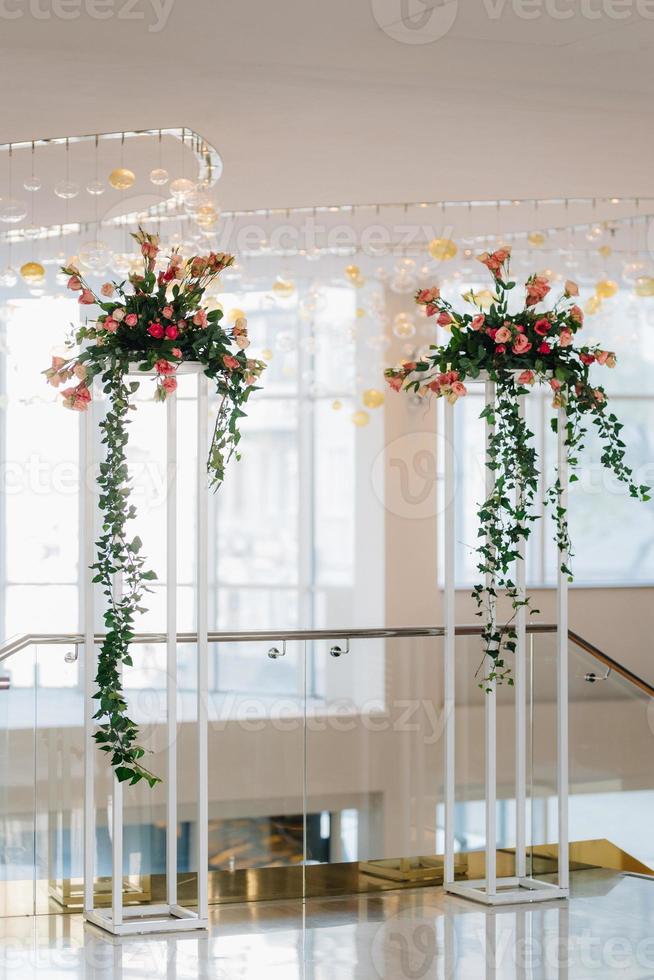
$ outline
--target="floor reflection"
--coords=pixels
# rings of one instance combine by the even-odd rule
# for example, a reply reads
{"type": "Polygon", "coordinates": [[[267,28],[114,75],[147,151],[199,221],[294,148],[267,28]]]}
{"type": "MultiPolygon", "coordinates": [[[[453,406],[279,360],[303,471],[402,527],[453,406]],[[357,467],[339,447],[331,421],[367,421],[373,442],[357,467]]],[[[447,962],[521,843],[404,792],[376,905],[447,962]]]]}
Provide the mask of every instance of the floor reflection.
{"type": "Polygon", "coordinates": [[[343,897],[225,906],[212,909],[209,935],[115,939],[84,923],[79,915],[56,915],[1,920],[2,975],[9,980],[92,980],[174,980],[260,978],[264,980],[444,980],[491,980],[576,980],[590,977],[638,980],[654,976],[654,880],[593,869],[574,874],[572,900],[544,905],[488,909],[445,894],[438,888],[343,897]]]}

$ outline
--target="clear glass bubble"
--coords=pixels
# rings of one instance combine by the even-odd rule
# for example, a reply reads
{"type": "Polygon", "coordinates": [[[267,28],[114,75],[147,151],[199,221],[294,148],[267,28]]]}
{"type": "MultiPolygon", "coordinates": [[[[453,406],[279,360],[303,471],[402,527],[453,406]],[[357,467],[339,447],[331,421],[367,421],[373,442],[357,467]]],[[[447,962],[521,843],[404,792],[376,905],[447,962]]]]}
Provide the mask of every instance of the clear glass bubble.
{"type": "Polygon", "coordinates": [[[86,190],[90,195],[95,196],[99,196],[103,194],[106,189],[106,185],[103,181],[99,180],[94,180],[89,182],[86,186],[86,190]]]}
{"type": "Polygon", "coordinates": [[[0,198],[0,222],[11,224],[19,223],[27,216],[28,208],[26,202],[12,197],[0,198]]]}
{"type": "Polygon", "coordinates": [[[18,279],[18,272],[11,266],[6,266],[0,274],[0,285],[7,288],[13,287],[16,283],[18,279]]]}
{"type": "Polygon", "coordinates": [[[77,197],[80,189],[78,184],[72,181],[62,180],[55,183],[54,190],[55,195],[62,199],[67,200],[77,197]]]}
{"type": "Polygon", "coordinates": [[[24,189],[30,192],[35,192],[41,189],[42,185],[42,181],[40,177],[36,175],[32,175],[25,179],[23,185],[24,189]]]}
{"type": "Polygon", "coordinates": [[[156,186],[164,186],[169,180],[169,175],[168,171],[162,168],[155,168],[150,171],[149,178],[152,184],[156,186]]]}
{"type": "Polygon", "coordinates": [[[87,269],[94,271],[101,271],[105,269],[109,263],[111,255],[109,248],[103,241],[95,240],[81,244],[78,255],[80,264],[87,269]]]}

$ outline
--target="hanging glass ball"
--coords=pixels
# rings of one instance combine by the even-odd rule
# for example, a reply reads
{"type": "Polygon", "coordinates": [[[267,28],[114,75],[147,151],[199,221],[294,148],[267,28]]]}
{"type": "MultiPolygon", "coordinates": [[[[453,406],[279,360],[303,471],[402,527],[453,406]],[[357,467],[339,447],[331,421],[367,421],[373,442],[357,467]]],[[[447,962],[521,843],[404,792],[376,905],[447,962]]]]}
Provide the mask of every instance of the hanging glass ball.
{"type": "Polygon", "coordinates": [[[541,232],[537,231],[535,232],[531,232],[528,236],[528,241],[530,245],[537,247],[544,245],[546,240],[546,236],[541,232]]]}
{"type": "Polygon", "coordinates": [[[589,298],[584,308],[586,313],[590,315],[593,315],[597,313],[601,307],[602,303],[602,298],[598,295],[594,295],[589,298]]]}
{"type": "Polygon", "coordinates": [[[198,225],[204,229],[212,228],[218,221],[220,217],[220,210],[211,205],[204,205],[199,208],[195,214],[195,219],[198,225]]]}
{"type": "Polygon", "coordinates": [[[136,177],[132,171],[126,168],[121,167],[113,170],[109,175],[108,179],[110,184],[114,189],[123,190],[130,188],[134,184],[136,177]]]}
{"type": "Polygon", "coordinates": [[[613,250],[610,245],[604,244],[599,247],[598,250],[599,255],[603,257],[603,258],[607,258],[611,256],[613,250]]]}
{"type": "Polygon", "coordinates": [[[92,271],[102,271],[107,267],[110,257],[110,253],[107,245],[101,241],[96,240],[83,243],[80,247],[78,255],[80,265],[92,271]]]}
{"type": "Polygon", "coordinates": [[[596,284],[595,291],[597,296],[603,299],[612,297],[618,292],[618,285],[615,281],[608,280],[601,280],[596,284]]]}
{"type": "Polygon", "coordinates": [[[169,181],[169,175],[168,171],[162,168],[156,168],[150,171],[149,178],[152,184],[156,186],[163,186],[169,181]]]}
{"type": "Polygon", "coordinates": [[[103,194],[106,189],[106,185],[103,181],[99,180],[93,180],[86,185],[86,190],[90,195],[95,196],[99,196],[103,194]]]}
{"type": "Polygon", "coordinates": [[[272,284],[272,289],[276,296],[283,298],[289,298],[294,294],[296,287],[294,281],[279,278],[272,284]]]}
{"type": "Polygon", "coordinates": [[[635,285],[635,292],[640,297],[649,297],[654,296],[654,277],[646,276],[641,276],[637,278],[635,285]]]}
{"type": "Polygon", "coordinates": [[[16,270],[11,266],[7,266],[0,274],[0,285],[7,288],[11,288],[16,284],[18,277],[16,270]]]}
{"type": "Polygon", "coordinates": [[[364,410],[358,410],[351,415],[351,420],[354,425],[358,427],[364,427],[368,425],[370,420],[369,414],[364,410]]]}
{"type": "Polygon", "coordinates": [[[62,180],[56,183],[54,187],[55,195],[62,199],[67,200],[77,197],[80,189],[78,184],[72,181],[62,180]]]}
{"type": "Polygon", "coordinates": [[[406,313],[399,313],[394,319],[392,331],[395,336],[402,339],[412,338],[416,332],[416,326],[413,317],[406,313]]]}
{"type": "Polygon", "coordinates": [[[21,229],[23,237],[29,240],[33,240],[46,233],[46,229],[41,226],[30,224],[21,229]]]}
{"type": "Polygon", "coordinates": [[[453,259],[457,254],[458,248],[455,242],[448,238],[436,238],[429,242],[427,248],[430,255],[433,259],[440,261],[447,261],[453,259]]]}
{"type": "Polygon", "coordinates": [[[10,224],[14,224],[20,222],[27,216],[28,208],[26,202],[10,197],[5,198],[0,198],[0,222],[10,224]]]}
{"type": "Polygon", "coordinates": [[[30,192],[35,192],[41,189],[42,185],[42,181],[40,177],[36,175],[32,175],[25,179],[23,185],[24,189],[30,192]]]}
{"type": "Polygon", "coordinates": [[[172,197],[179,202],[184,201],[188,195],[194,192],[195,188],[194,182],[186,178],[177,178],[170,183],[169,189],[172,197]]]}
{"type": "Polygon", "coordinates": [[[334,411],[339,411],[341,410],[343,406],[341,400],[337,399],[336,399],[332,402],[332,406],[331,406],[334,411]]]}
{"type": "Polygon", "coordinates": [[[289,352],[295,348],[295,338],[293,334],[289,332],[280,332],[276,338],[275,345],[278,350],[283,353],[289,352]]]}
{"type": "Polygon", "coordinates": [[[362,395],[362,402],[366,408],[375,409],[379,407],[384,403],[385,397],[384,393],[378,389],[372,388],[364,391],[362,395]]]}
{"type": "Polygon", "coordinates": [[[131,257],[125,253],[118,253],[114,255],[113,262],[113,268],[120,273],[127,273],[130,268],[131,257]]]}
{"type": "Polygon", "coordinates": [[[37,284],[42,282],[45,277],[45,268],[39,262],[31,261],[22,265],[20,269],[20,274],[24,281],[31,284],[37,284]]]}

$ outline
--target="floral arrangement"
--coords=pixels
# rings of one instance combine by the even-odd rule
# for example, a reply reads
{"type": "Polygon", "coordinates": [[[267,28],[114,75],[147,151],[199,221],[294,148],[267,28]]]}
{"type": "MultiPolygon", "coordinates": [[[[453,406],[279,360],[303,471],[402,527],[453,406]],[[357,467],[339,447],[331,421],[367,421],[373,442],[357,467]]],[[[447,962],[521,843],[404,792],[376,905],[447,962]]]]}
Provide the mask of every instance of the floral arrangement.
{"type": "MultiPolygon", "coordinates": [[[[478,378],[483,371],[496,385],[496,404],[480,413],[491,428],[486,465],[494,473],[494,488],[478,508],[479,534],[486,540],[476,549],[482,582],[473,588],[479,616],[485,617],[482,636],[489,669],[479,685],[490,692],[492,682],[514,683],[505,657],[516,650],[515,614],[521,605],[536,613],[511,577],[511,567],[519,555],[521,539],[527,539],[536,517],[533,510],[539,475],[532,434],[520,414],[518,398],[536,384],[547,384],[552,392],[552,407],[563,412],[566,427],[565,444],[571,482],[578,479],[575,473],[589,422],[594,425],[603,444],[602,463],[627,485],[632,496],[647,501],[650,487],[634,484],[632,470],[625,464],[625,445],[620,436],[622,425],[608,409],[605,389],[591,382],[590,369],[595,364],[612,368],[616,366],[616,354],[596,346],[576,345],[575,338],[583,326],[584,315],[577,302],[578,286],[567,280],[562,295],[549,310],[538,309],[552,289],[544,275],[531,275],[525,285],[524,305],[517,313],[508,313],[509,299],[517,284],[510,277],[510,247],[478,256],[494,278],[494,300],[486,312],[473,290],[463,296],[472,306],[472,312],[459,313],[442,297],[437,286],[419,290],[415,301],[440,325],[452,333],[447,346],[433,346],[421,360],[406,361],[385,372],[390,387],[397,391],[404,389],[421,396],[445,397],[451,405],[467,394],[465,380],[478,378]],[[501,589],[511,602],[511,617],[502,626],[495,623],[495,599],[501,589]],[[482,584],[487,574],[491,585],[482,584]]],[[[572,553],[566,511],[562,504],[559,476],[545,494],[556,526],[556,541],[562,556],[561,570],[572,580],[570,561],[572,553]]],[[[559,419],[554,414],[550,424],[556,433],[559,419]]]]}
{"type": "Polygon", "coordinates": [[[215,385],[220,401],[208,456],[209,483],[216,489],[222,482],[228,460],[237,453],[240,420],[245,414],[242,407],[256,387],[265,363],[247,357],[248,340],[246,319],[238,318],[229,331],[222,327],[220,309],[208,310],[201,304],[208,285],[235,261],[232,255],[211,253],[185,260],[174,250],[157,271],[160,238],[141,229],[133,234],[143,257],[143,274],[130,274],[127,281],[104,283],[98,297],[75,265],[61,267],[81,306],[98,308],[100,313],[77,329],[67,345],[77,351],[68,358],[55,357],[45,374],[50,384],[60,389],[65,408],[85,412],[91,402],[94,379],[99,378],[110,406],[100,425],[106,456],[99,469],[100,507],[103,515],[102,530],[98,540],[94,582],[101,584],[108,604],[104,617],[107,633],[99,654],[95,698],[99,701],[95,739],[101,750],[111,755],[111,764],[121,781],[156,783],[160,780],[142,765],[145,750],[139,743],[138,727],[128,716],[119,667],[132,664],[129,649],[136,615],[145,611],[141,601],[156,573],[146,569],[140,538],[128,535],[128,523],[137,515],[129,500],[129,476],[126,456],[128,413],[133,410],[132,397],[141,383],[127,378],[137,364],[139,372],[155,373],[154,399],[164,401],[177,387],[176,370],[183,362],[198,362],[215,385]],[[114,596],[114,576],[122,577],[122,595],[114,596]]]}

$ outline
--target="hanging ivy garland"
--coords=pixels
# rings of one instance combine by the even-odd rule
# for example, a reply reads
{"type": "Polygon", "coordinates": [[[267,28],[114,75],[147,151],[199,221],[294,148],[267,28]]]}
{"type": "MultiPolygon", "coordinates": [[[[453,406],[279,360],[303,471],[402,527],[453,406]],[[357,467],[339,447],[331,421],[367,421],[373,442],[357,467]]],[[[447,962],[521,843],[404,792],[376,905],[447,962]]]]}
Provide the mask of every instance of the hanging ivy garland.
{"type": "MultiPolygon", "coordinates": [[[[600,462],[628,487],[631,496],[647,502],[650,488],[634,482],[632,470],[625,462],[625,445],[621,437],[622,423],[608,410],[605,388],[591,384],[590,367],[595,364],[615,368],[616,355],[597,346],[575,346],[575,336],[583,327],[583,312],[577,304],[578,286],[566,281],[563,294],[552,308],[541,313],[536,310],[552,289],[546,277],[534,274],[526,281],[524,303],[518,312],[509,314],[509,299],[517,284],[509,277],[510,251],[508,247],[478,256],[493,276],[495,291],[491,306],[485,313],[481,300],[472,290],[464,296],[475,312],[457,313],[436,287],[417,291],[416,302],[452,335],[447,345],[433,346],[419,361],[406,361],[384,372],[392,389],[445,398],[452,404],[467,394],[465,379],[477,379],[483,372],[496,386],[496,402],[480,413],[489,428],[486,464],[494,476],[493,488],[478,508],[479,534],[485,540],[476,550],[480,582],[472,589],[479,616],[483,618],[482,639],[488,669],[479,686],[490,692],[493,683],[514,684],[507,655],[515,653],[517,637],[514,617],[521,606],[535,614],[529,597],[517,587],[511,572],[536,519],[534,505],[540,472],[532,434],[519,410],[519,398],[537,384],[549,385],[553,395],[552,408],[564,410],[566,460],[571,473],[570,482],[576,481],[580,453],[584,448],[588,422],[594,426],[603,448],[600,462]],[[509,599],[511,614],[502,625],[496,622],[495,603],[500,591],[509,599]]],[[[571,580],[572,546],[558,473],[545,495],[555,524],[555,540],[562,556],[561,570],[571,580]]],[[[557,432],[557,415],[551,419],[552,430],[557,432]]]]}
{"type": "Polygon", "coordinates": [[[99,379],[109,407],[100,425],[105,453],[98,475],[101,532],[97,540],[94,583],[101,584],[106,601],[104,620],[107,631],[98,656],[95,740],[102,751],[109,754],[118,779],[135,784],[144,778],[152,787],[161,780],[142,764],[146,751],[139,742],[139,728],[129,715],[120,668],[133,665],[130,653],[136,617],[146,611],[142,600],[156,574],[145,567],[140,537],[130,535],[129,525],[137,513],[130,501],[130,480],[126,454],[130,411],[136,409],[132,399],[141,382],[127,378],[137,364],[140,372],[155,372],[154,398],[162,402],[177,389],[177,367],[184,362],[200,363],[213,383],[220,401],[207,462],[209,484],[216,490],[222,482],[228,461],[237,454],[240,420],[246,415],[242,407],[256,388],[265,363],[247,357],[248,340],[246,319],[239,317],[229,331],[221,325],[222,310],[208,310],[202,303],[207,286],[235,260],[231,255],[213,253],[184,260],[175,250],[156,272],[159,255],[159,237],[140,229],[134,235],[143,256],[143,274],[133,272],[126,281],[103,283],[98,297],[74,265],[61,268],[82,306],[98,306],[100,313],[76,330],[68,345],[77,349],[69,358],[55,357],[45,374],[50,384],[61,389],[64,407],[84,412],[91,403],[93,379],[99,379]]]}

